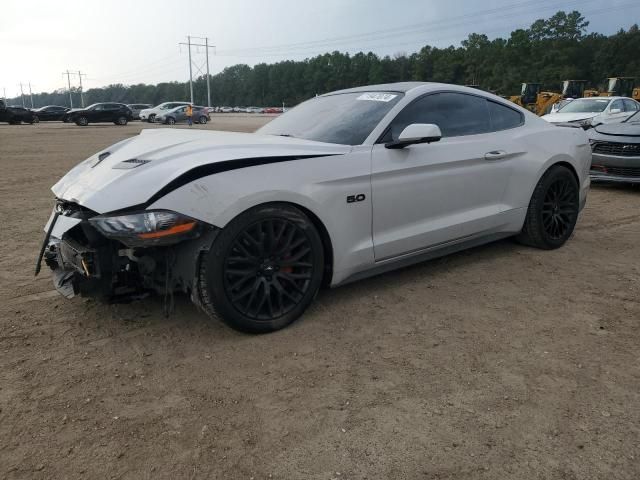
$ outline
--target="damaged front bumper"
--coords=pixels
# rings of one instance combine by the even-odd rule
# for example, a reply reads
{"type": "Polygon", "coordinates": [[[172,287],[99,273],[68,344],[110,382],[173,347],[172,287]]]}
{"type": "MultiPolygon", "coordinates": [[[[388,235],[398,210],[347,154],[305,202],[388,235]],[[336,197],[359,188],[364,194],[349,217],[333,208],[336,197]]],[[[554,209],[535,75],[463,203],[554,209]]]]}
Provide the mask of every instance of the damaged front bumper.
{"type": "Polygon", "coordinates": [[[117,240],[106,238],[89,220],[99,215],[74,203],[58,201],[45,228],[46,234],[36,270],[37,274],[43,261],[52,270],[54,286],[64,297],[71,298],[77,295],[95,297],[105,301],[120,302],[142,297],[151,293],[168,294],[178,291],[187,292],[197,304],[199,300],[196,290],[200,259],[201,255],[209,249],[218,232],[218,228],[202,223],[185,239],[170,245],[128,246],[117,240]]]}

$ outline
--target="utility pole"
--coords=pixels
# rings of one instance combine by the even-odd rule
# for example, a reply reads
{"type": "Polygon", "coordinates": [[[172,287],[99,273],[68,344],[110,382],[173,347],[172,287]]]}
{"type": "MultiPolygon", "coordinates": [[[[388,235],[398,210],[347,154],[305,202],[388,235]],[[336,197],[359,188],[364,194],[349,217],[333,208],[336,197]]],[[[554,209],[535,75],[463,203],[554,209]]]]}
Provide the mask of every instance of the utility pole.
{"type": "MultiPolygon", "coordinates": [[[[207,100],[207,106],[211,106],[210,76],[209,63],[209,48],[213,48],[215,51],[215,46],[209,45],[208,37],[201,37],[187,36],[188,43],[179,43],[179,45],[185,45],[188,47],[189,65],[189,75],[190,95],[191,103],[194,103],[193,86],[193,63],[191,51],[191,46],[201,47],[205,47],[206,65],[207,100]],[[204,40],[205,44],[199,43],[192,43],[193,38],[200,40],[204,40]]],[[[206,73],[202,71],[202,66],[194,65],[201,75],[206,73]]]]}
{"type": "Polygon", "coordinates": [[[73,103],[71,87],[70,80],[71,71],[70,73],[68,69],[67,71],[62,73],[63,77],[65,75],[67,75],[68,84],[68,88],[70,104],[70,108],[73,108],[73,103]]]}
{"type": "Polygon", "coordinates": [[[29,92],[30,98],[31,107],[33,110],[34,106],[32,91],[30,81],[28,84],[29,88],[29,92]]]}
{"type": "Polygon", "coordinates": [[[26,108],[24,96],[23,89],[23,85],[24,84],[20,83],[20,88],[22,104],[23,108],[26,108]]]}
{"type": "Polygon", "coordinates": [[[210,83],[209,59],[208,51],[209,47],[208,42],[208,38],[209,37],[205,38],[206,64],[206,73],[207,95],[207,107],[211,107],[210,83]]]}
{"type": "Polygon", "coordinates": [[[81,101],[81,105],[84,109],[85,104],[84,101],[83,91],[82,80],[82,76],[86,76],[86,74],[82,74],[79,70],[77,74],[79,78],[80,94],[81,101]]]}

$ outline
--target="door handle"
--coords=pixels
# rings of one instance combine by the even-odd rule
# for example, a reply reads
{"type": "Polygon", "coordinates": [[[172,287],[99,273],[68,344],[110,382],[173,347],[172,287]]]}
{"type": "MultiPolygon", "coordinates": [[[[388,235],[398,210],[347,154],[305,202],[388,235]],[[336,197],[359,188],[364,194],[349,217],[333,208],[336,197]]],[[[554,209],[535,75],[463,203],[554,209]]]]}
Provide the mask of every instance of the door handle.
{"type": "Polygon", "coordinates": [[[495,150],[493,151],[487,152],[484,156],[485,160],[496,160],[505,158],[510,155],[505,151],[501,150],[495,150]]]}

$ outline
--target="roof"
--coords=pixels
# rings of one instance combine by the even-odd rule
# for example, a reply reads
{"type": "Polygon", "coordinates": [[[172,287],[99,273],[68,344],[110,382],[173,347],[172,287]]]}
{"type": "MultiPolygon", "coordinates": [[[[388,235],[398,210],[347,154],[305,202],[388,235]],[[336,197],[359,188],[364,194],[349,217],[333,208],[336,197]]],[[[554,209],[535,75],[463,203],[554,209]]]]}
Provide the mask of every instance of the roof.
{"type": "Polygon", "coordinates": [[[433,82],[399,82],[395,83],[392,83],[362,86],[330,92],[328,94],[365,92],[378,91],[385,91],[405,93],[415,88],[416,88],[428,85],[437,85],[433,82]]]}

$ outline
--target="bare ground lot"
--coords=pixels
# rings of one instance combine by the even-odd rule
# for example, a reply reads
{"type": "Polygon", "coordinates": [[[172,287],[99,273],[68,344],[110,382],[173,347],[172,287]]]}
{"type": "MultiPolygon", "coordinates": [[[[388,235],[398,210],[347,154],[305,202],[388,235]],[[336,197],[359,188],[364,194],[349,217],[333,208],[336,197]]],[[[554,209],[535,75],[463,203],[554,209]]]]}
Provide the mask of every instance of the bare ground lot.
{"type": "MultiPolygon", "coordinates": [[[[0,126],[0,478],[263,479],[637,479],[640,471],[640,188],[594,187],[573,239],[564,249],[546,253],[504,241],[322,293],[305,318],[283,331],[262,337],[239,334],[204,316],[183,297],[171,318],[163,318],[159,299],[112,307],[82,299],[66,300],[53,293],[48,271],[33,279],[34,262],[53,199],[49,187],[74,164],[113,142],[137,133],[142,125],[81,127],[45,123],[35,126],[0,126]]],[[[260,117],[216,116],[206,128],[252,130],[265,120],[260,117]]]]}

